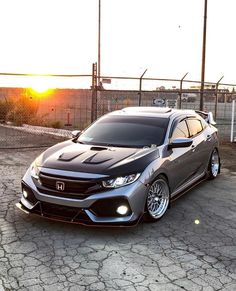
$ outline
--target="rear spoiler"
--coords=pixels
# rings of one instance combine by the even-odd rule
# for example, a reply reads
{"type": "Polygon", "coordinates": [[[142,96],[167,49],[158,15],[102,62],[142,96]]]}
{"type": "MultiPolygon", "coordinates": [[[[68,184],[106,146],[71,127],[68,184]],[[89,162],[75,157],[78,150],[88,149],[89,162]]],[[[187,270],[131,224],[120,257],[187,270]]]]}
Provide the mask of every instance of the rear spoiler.
{"type": "Polygon", "coordinates": [[[207,112],[195,110],[195,112],[201,116],[207,123],[212,125],[216,125],[216,121],[215,123],[214,118],[212,112],[207,112]]]}

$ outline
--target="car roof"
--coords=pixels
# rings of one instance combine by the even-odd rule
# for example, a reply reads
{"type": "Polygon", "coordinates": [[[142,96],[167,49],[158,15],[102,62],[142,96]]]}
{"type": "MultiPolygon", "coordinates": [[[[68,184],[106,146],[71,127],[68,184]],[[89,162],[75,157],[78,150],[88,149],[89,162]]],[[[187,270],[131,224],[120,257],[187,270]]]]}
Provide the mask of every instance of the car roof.
{"type": "Polygon", "coordinates": [[[193,110],[188,110],[176,109],[165,107],[148,107],[142,106],[140,107],[128,107],[109,113],[109,115],[122,115],[131,116],[150,117],[173,118],[176,117],[181,116],[183,117],[188,116],[195,116],[198,114],[193,110]]]}

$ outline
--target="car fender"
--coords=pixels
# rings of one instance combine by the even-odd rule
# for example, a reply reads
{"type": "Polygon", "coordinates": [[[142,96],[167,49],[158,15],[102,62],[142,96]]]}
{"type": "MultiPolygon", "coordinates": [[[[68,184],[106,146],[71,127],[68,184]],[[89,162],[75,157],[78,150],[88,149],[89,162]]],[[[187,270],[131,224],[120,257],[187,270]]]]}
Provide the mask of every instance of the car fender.
{"type": "Polygon", "coordinates": [[[145,185],[148,186],[155,180],[157,176],[161,174],[166,176],[166,177],[168,181],[168,172],[165,166],[166,163],[168,159],[159,157],[148,165],[143,172],[140,177],[139,181],[145,185]]]}

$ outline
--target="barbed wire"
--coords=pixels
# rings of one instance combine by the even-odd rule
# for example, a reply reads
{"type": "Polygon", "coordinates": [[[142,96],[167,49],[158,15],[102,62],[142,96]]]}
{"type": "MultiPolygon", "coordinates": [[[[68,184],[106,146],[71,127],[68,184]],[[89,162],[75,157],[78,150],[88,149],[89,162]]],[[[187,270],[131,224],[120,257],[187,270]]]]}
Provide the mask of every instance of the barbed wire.
{"type": "MultiPolygon", "coordinates": [[[[0,72],[0,76],[19,77],[49,77],[68,78],[90,77],[92,77],[92,74],[44,74],[24,73],[16,73],[2,72],[1,74],[0,72]]],[[[106,79],[111,78],[109,79],[132,80],[140,80],[140,77],[128,76],[112,76],[106,75],[102,76],[101,74],[100,78],[102,79],[106,79]]],[[[143,77],[142,80],[150,81],[154,81],[175,82],[180,82],[181,80],[182,79],[170,78],[165,78],[147,77],[143,77]]],[[[201,83],[201,81],[199,80],[190,80],[186,79],[182,82],[187,83],[201,83]]],[[[236,87],[236,83],[219,83],[219,85],[224,86],[231,86],[236,87]]],[[[204,84],[209,85],[213,85],[217,84],[217,82],[207,81],[205,81],[204,84]]],[[[99,78],[98,75],[97,78],[99,78]]]]}

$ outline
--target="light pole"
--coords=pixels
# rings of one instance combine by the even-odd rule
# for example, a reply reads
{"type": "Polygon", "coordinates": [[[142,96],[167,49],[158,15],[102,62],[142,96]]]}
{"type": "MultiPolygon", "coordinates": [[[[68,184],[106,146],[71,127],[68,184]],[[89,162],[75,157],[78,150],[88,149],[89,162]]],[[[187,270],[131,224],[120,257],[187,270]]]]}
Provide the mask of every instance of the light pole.
{"type": "Polygon", "coordinates": [[[204,96],[203,91],[204,91],[205,73],[205,64],[206,46],[206,39],[207,21],[207,0],[205,0],[204,11],[204,19],[203,32],[203,36],[202,53],[202,60],[201,77],[201,84],[200,101],[200,110],[203,111],[204,103],[204,96]]]}

